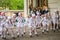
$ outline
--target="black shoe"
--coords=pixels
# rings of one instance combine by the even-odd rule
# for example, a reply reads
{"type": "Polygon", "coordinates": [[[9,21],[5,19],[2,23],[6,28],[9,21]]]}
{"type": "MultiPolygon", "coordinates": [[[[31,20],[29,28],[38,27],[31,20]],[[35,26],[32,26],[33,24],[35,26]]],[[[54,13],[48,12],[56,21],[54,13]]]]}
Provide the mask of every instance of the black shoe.
{"type": "Polygon", "coordinates": [[[19,35],[16,36],[19,37],[19,35]]]}
{"type": "Polygon", "coordinates": [[[23,33],[21,36],[23,37],[23,33]]]}
{"type": "Polygon", "coordinates": [[[11,35],[9,33],[6,35],[11,35]]]}
{"type": "Polygon", "coordinates": [[[49,31],[45,31],[48,33],[49,33],[49,31]]]}
{"type": "Polygon", "coordinates": [[[44,32],[41,33],[44,34],[44,32]]]}
{"type": "Polygon", "coordinates": [[[33,35],[30,35],[30,39],[32,36],[33,35]]]}
{"type": "Polygon", "coordinates": [[[17,38],[13,37],[11,38],[15,39],[17,38]]]}
{"type": "Polygon", "coordinates": [[[6,40],[6,37],[3,37],[1,38],[6,40]]]}
{"type": "Polygon", "coordinates": [[[24,34],[26,34],[25,31],[24,34]]]}
{"type": "Polygon", "coordinates": [[[55,32],[56,32],[56,30],[52,30],[55,32]]]}
{"type": "Polygon", "coordinates": [[[34,34],[37,36],[38,36],[38,34],[34,34]]]}
{"type": "Polygon", "coordinates": [[[1,33],[0,35],[1,37],[1,33]]]}
{"type": "Polygon", "coordinates": [[[59,29],[55,29],[58,31],[59,31],[59,29]]]}

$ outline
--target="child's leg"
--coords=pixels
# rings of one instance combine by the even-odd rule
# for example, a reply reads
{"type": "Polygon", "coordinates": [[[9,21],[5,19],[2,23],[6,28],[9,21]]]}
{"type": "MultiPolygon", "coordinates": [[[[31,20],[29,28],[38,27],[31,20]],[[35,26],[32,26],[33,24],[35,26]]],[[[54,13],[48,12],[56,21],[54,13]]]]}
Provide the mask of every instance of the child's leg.
{"type": "Polygon", "coordinates": [[[56,25],[57,23],[56,29],[58,29],[58,20],[57,22],[56,25]]]}
{"type": "Polygon", "coordinates": [[[35,25],[34,28],[35,35],[37,35],[37,30],[35,25]]]}
{"type": "Polygon", "coordinates": [[[21,27],[21,32],[20,30],[22,37],[24,34],[24,27],[21,27]]]}
{"type": "Polygon", "coordinates": [[[53,23],[53,30],[55,33],[56,28],[55,30],[55,23],[53,23]]]}
{"type": "Polygon", "coordinates": [[[43,34],[46,29],[46,24],[44,23],[42,28],[42,32],[43,34]]]}
{"type": "Polygon", "coordinates": [[[50,29],[52,30],[53,29],[52,26],[52,21],[49,25],[50,29]]]}
{"type": "Polygon", "coordinates": [[[14,35],[14,33],[13,28],[10,28],[9,31],[11,35],[12,38],[16,37],[14,35]]]}
{"type": "Polygon", "coordinates": [[[49,29],[49,25],[48,23],[46,30],[48,33],[49,29]]]}
{"type": "Polygon", "coordinates": [[[26,25],[24,25],[23,29],[24,35],[26,31],[26,25]]]}
{"type": "Polygon", "coordinates": [[[29,27],[29,35],[32,36],[32,27],[29,27]]]}
{"type": "Polygon", "coordinates": [[[43,25],[42,27],[42,32],[43,34],[45,29],[43,25]]]}
{"type": "Polygon", "coordinates": [[[2,34],[2,27],[0,27],[0,37],[2,34]]]}
{"type": "Polygon", "coordinates": [[[2,37],[4,39],[6,39],[6,28],[3,27],[2,34],[1,38],[2,37]]]}
{"type": "Polygon", "coordinates": [[[17,26],[16,33],[17,31],[17,35],[18,37],[20,33],[18,32],[20,32],[20,28],[18,27],[17,26]]]}
{"type": "Polygon", "coordinates": [[[2,31],[0,31],[0,37],[2,35],[2,31]]]}
{"type": "Polygon", "coordinates": [[[51,28],[52,30],[54,26],[54,22],[52,20],[52,28],[51,28]]]}

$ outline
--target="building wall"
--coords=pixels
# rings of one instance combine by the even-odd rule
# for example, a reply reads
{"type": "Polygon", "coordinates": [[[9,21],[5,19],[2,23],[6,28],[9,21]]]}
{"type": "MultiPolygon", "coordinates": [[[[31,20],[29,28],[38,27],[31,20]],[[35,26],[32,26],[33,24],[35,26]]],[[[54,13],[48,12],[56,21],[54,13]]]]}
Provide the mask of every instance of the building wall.
{"type": "Polygon", "coordinates": [[[56,11],[56,9],[60,11],[60,0],[48,0],[48,5],[50,9],[51,14],[55,13],[54,12],[55,9],[56,11]]]}

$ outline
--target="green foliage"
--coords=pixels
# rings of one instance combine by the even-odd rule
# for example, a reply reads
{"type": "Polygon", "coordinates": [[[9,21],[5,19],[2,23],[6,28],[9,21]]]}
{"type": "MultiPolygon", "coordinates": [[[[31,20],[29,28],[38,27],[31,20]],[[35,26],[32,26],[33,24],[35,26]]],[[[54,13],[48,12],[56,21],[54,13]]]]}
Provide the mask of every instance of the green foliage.
{"type": "Polygon", "coordinates": [[[5,7],[9,7],[10,10],[19,10],[24,9],[24,0],[0,0],[0,4],[2,4],[0,6],[7,8],[5,7]]]}

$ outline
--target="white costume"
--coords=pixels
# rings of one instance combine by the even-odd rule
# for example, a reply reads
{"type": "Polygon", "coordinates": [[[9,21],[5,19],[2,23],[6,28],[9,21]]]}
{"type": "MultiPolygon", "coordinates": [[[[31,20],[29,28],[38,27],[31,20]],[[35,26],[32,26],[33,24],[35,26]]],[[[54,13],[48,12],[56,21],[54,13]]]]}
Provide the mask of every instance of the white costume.
{"type": "Polygon", "coordinates": [[[10,19],[11,18],[7,19],[5,25],[7,29],[10,28],[12,28],[12,24],[10,20],[10,19]]]}
{"type": "Polygon", "coordinates": [[[20,13],[18,15],[20,16],[16,17],[17,23],[16,27],[17,25],[16,29],[17,35],[18,37],[20,33],[21,33],[23,37],[24,31],[24,21],[23,23],[24,18],[22,17],[20,13]]]}
{"type": "Polygon", "coordinates": [[[2,21],[1,22],[1,23],[3,26],[6,22],[6,16],[1,16],[2,21]]]}
{"type": "Polygon", "coordinates": [[[49,25],[49,20],[45,17],[42,18],[42,23],[43,27],[42,28],[42,32],[44,32],[44,30],[49,31],[48,27],[49,25]]]}
{"type": "Polygon", "coordinates": [[[5,25],[6,21],[6,17],[2,12],[1,18],[2,20],[1,21],[1,25],[2,29],[1,27],[2,33],[1,37],[6,38],[6,30],[5,25]]]}
{"type": "Polygon", "coordinates": [[[53,23],[56,24],[54,23],[58,23],[58,15],[56,13],[54,14],[52,20],[53,18],[53,23]]]}
{"type": "Polygon", "coordinates": [[[6,30],[5,27],[2,27],[5,25],[6,21],[6,16],[1,16],[1,20],[2,18],[1,23],[2,29],[4,29],[4,32],[6,30]]]}
{"type": "Polygon", "coordinates": [[[12,25],[15,26],[16,26],[17,22],[16,24],[16,14],[13,14],[11,21],[12,21],[12,25]],[[15,17],[14,18],[14,16],[15,16],[15,17]]]}
{"type": "Polygon", "coordinates": [[[48,18],[47,20],[45,16],[42,20],[43,27],[44,26],[49,25],[49,21],[48,18]]]}
{"type": "Polygon", "coordinates": [[[26,18],[26,25],[29,26],[30,24],[30,18],[26,18]]]}
{"type": "Polygon", "coordinates": [[[52,16],[54,26],[53,29],[53,30],[58,29],[58,14],[54,13],[53,18],[52,16]],[[57,27],[56,25],[57,23],[57,27]]]}
{"type": "Polygon", "coordinates": [[[36,35],[37,34],[36,27],[36,18],[32,18],[36,15],[34,14],[32,14],[32,16],[29,20],[29,33],[30,31],[29,35],[33,35],[32,34],[33,29],[36,35]]]}
{"type": "Polygon", "coordinates": [[[36,26],[36,19],[30,18],[29,23],[29,27],[35,28],[36,26]]]}
{"type": "Polygon", "coordinates": [[[2,28],[1,21],[1,17],[0,19],[0,36],[2,33],[2,28]]]}
{"type": "Polygon", "coordinates": [[[19,16],[15,19],[19,22],[17,22],[17,27],[23,27],[23,22],[22,24],[23,18],[24,17],[19,17],[19,16]]]}
{"type": "Polygon", "coordinates": [[[41,16],[36,16],[36,20],[37,24],[41,24],[41,16]]]}

